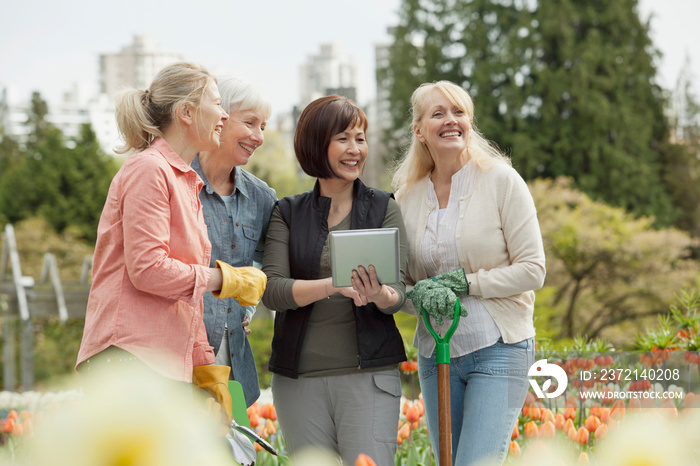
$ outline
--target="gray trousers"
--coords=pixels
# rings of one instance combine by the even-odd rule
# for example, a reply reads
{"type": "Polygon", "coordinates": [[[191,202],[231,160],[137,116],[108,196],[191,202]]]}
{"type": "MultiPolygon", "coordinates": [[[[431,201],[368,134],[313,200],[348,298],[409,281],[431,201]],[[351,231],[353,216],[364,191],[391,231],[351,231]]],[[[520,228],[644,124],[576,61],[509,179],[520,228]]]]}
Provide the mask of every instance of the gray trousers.
{"type": "Polygon", "coordinates": [[[400,411],[401,388],[398,367],[350,374],[319,377],[302,377],[295,379],[273,374],[271,387],[279,423],[287,449],[293,460],[294,454],[307,447],[315,447],[335,452],[340,455],[345,465],[353,466],[359,453],[367,454],[380,466],[393,466],[397,446],[398,422],[400,411]]]}

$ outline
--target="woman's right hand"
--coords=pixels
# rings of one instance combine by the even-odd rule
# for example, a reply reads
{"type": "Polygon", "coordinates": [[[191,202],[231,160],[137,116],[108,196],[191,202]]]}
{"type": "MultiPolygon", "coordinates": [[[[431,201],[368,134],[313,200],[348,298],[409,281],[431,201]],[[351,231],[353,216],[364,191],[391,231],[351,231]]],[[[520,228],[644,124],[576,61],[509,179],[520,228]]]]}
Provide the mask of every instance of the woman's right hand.
{"type": "Polygon", "coordinates": [[[337,292],[346,297],[351,298],[356,306],[364,306],[368,304],[368,301],[366,297],[358,292],[352,287],[341,287],[337,288],[333,287],[334,292],[337,292]]]}

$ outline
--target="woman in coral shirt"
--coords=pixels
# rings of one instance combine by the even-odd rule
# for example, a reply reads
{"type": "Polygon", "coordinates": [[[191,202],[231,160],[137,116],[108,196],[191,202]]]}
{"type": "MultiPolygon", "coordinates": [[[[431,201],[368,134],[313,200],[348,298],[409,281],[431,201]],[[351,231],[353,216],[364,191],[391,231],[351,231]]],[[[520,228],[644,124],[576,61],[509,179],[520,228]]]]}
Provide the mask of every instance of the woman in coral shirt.
{"type": "MultiPolygon", "coordinates": [[[[112,181],[99,224],[93,267],[93,280],[87,307],[85,327],[76,367],[81,373],[123,361],[137,361],[169,379],[200,384],[201,380],[227,380],[229,367],[214,366],[214,351],[208,343],[202,317],[202,297],[205,292],[212,291],[257,303],[266,280],[264,274],[220,264],[218,268],[209,268],[211,249],[198,195],[203,183],[190,164],[199,151],[216,149],[220,143],[220,133],[228,114],[223,110],[215,78],[201,66],[178,62],[161,70],[147,90],[126,89],[117,99],[116,118],[125,143],[120,152],[140,151],[128,159],[112,181]],[[240,287],[243,278],[251,278],[250,285],[244,289],[240,287]]],[[[222,389],[216,398],[227,395],[222,389]]]]}

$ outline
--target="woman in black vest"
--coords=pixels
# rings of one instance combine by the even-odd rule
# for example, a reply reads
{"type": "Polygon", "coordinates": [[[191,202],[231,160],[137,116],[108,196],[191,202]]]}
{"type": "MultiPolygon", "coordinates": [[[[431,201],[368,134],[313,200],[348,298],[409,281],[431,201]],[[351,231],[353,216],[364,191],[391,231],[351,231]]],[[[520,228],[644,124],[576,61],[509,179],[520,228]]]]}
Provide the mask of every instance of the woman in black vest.
{"type": "Polygon", "coordinates": [[[406,234],[401,213],[391,194],[365,186],[359,179],[368,154],[366,132],[368,123],[364,112],[347,99],[334,95],[312,101],[300,115],[294,139],[295,152],[302,169],[317,180],[313,190],[281,199],[274,211],[268,229],[263,268],[269,279],[263,301],[268,308],[277,310],[269,369],[273,372],[272,391],[280,425],[289,453],[293,455],[304,447],[312,446],[337,452],[346,464],[353,465],[360,452],[369,455],[380,466],[394,464],[401,391],[398,364],[406,359],[403,342],[393,318],[405,301],[406,234]],[[374,271],[359,267],[353,274],[353,287],[337,288],[332,285],[328,236],[331,230],[395,227],[400,229],[401,282],[395,285],[378,284],[374,271]]]}

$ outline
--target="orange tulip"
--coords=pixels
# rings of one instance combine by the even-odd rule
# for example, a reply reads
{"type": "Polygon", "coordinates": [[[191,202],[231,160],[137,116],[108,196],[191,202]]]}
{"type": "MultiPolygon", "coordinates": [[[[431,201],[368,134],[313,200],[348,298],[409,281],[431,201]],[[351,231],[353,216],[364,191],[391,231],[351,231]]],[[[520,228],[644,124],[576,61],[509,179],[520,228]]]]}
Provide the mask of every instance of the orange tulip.
{"type": "Polygon", "coordinates": [[[596,430],[595,431],[594,436],[596,440],[601,440],[605,438],[607,434],[608,430],[608,428],[606,424],[600,424],[596,430]]]}
{"type": "Polygon", "coordinates": [[[577,407],[578,403],[578,402],[577,398],[573,396],[568,396],[565,405],[565,407],[571,407],[575,409],[577,407]]]}
{"type": "Polygon", "coordinates": [[[555,417],[552,411],[548,409],[546,409],[543,411],[542,420],[544,422],[550,421],[553,423],[554,423],[555,417]]]}
{"type": "Polygon", "coordinates": [[[589,457],[587,453],[588,452],[583,451],[579,454],[578,463],[579,464],[589,464],[589,457]]]}
{"type": "Polygon", "coordinates": [[[254,415],[258,416],[260,411],[260,406],[258,401],[256,401],[248,408],[247,409],[247,413],[249,417],[254,414],[254,415]]]}
{"type": "Polygon", "coordinates": [[[596,402],[591,408],[590,410],[590,414],[599,417],[601,406],[600,404],[596,402]]]}
{"type": "Polygon", "coordinates": [[[620,399],[615,402],[611,410],[610,416],[618,421],[624,419],[625,410],[625,406],[624,401],[620,399]]]}
{"type": "Polygon", "coordinates": [[[372,458],[367,455],[363,453],[362,453],[358,455],[358,456],[355,463],[355,466],[377,466],[375,462],[372,459],[372,458]]]}
{"type": "Polygon", "coordinates": [[[398,431],[398,436],[402,438],[403,439],[405,439],[409,437],[411,431],[411,427],[410,423],[406,422],[408,423],[404,423],[398,431]]]}
{"type": "Polygon", "coordinates": [[[565,419],[570,419],[572,420],[576,418],[576,409],[572,407],[566,407],[563,415],[565,419]]]}
{"type": "Polygon", "coordinates": [[[253,444],[254,448],[256,452],[258,452],[263,451],[263,447],[259,444],[256,442],[254,443],[253,444]]]}
{"type": "Polygon", "coordinates": [[[576,442],[583,446],[587,444],[589,439],[589,431],[584,427],[580,427],[577,432],[576,437],[576,442]]]}
{"type": "Polygon", "coordinates": [[[584,422],[585,427],[589,432],[593,432],[601,425],[601,421],[598,417],[594,415],[589,415],[584,422]]]}
{"type": "Polygon", "coordinates": [[[400,364],[400,370],[404,372],[405,373],[413,373],[417,371],[418,367],[417,361],[413,360],[409,361],[405,361],[400,364]]]}
{"type": "Polygon", "coordinates": [[[415,422],[419,420],[420,418],[420,408],[415,404],[411,406],[407,409],[406,416],[406,420],[409,422],[415,422]]]}
{"type": "Polygon", "coordinates": [[[555,427],[559,430],[563,430],[564,426],[564,425],[566,421],[562,413],[557,413],[554,418],[554,423],[555,427]]]}
{"type": "Polygon", "coordinates": [[[606,407],[602,407],[599,412],[601,414],[597,415],[602,423],[606,423],[610,418],[610,408],[606,407]]]}
{"type": "Polygon", "coordinates": [[[568,437],[570,441],[575,442],[577,441],[577,432],[576,428],[572,425],[566,432],[567,432],[567,437],[568,437]]]}
{"type": "Polygon", "coordinates": [[[539,407],[534,403],[533,402],[530,406],[527,414],[529,418],[535,420],[539,420],[541,415],[541,412],[539,407]]]}
{"type": "Polygon", "coordinates": [[[526,396],[525,405],[530,405],[528,404],[533,403],[537,400],[536,399],[533,393],[529,391],[528,392],[526,396]]]}
{"type": "Polygon", "coordinates": [[[678,418],[678,413],[677,409],[675,405],[671,399],[665,399],[660,402],[659,408],[664,410],[662,412],[666,415],[671,418],[678,418]]]}
{"type": "Polygon", "coordinates": [[[4,424],[2,429],[2,433],[10,433],[14,430],[15,426],[15,419],[11,417],[8,417],[4,424]]]}
{"type": "Polygon", "coordinates": [[[420,416],[423,416],[425,412],[424,402],[422,398],[419,398],[416,404],[418,407],[420,416]]]}
{"type": "Polygon", "coordinates": [[[511,436],[511,440],[514,440],[518,438],[519,436],[519,431],[517,421],[516,424],[514,426],[511,436]]]}
{"type": "Polygon", "coordinates": [[[277,430],[275,425],[274,424],[271,420],[268,420],[265,427],[266,433],[267,431],[268,436],[271,435],[275,434],[277,430]]]}
{"type": "Polygon", "coordinates": [[[639,398],[631,398],[626,409],[630,412],[638,412],[641,410],[642,406],[641,402],[639,398]]]}
{"type": "Polygon", "coordinates": [[[525,425],[524,431],[527,438],[534,438],[538,436],[539,434],[539,429],[537,425],[534,421],[528,421],[525,425]]]}
{"type": "Polygon", "coordinates": [[[510,444],[509,450],[509,454],[511,457],[516,458],[520,456],[521,454],[521,449],[518,443],[514,441],[511,441],[510,444]]]}
{"type": "Polygon", "coordinates": [[[252,428],[258,427],[260,423],[259,418],[259,416],[255,413],[251,414],[253,415],[249,414],[249,421],[252,428]]]}
{"type": "Polygon", "coordinates": [[[19,417],[19,416],[16,410],[12,409],[8,414],[8,419],[12,419],[16,422],[19,417]]]}
{"type": "Polygon", "coordinates": [[[562,430],[564,433],[568,433],[571,428],[575,429],[575,427],[574,423],[572,419],[567,419],[564,424],[564,426],[562,429],[562,430]]]}
{"type": "Polygon", "coordinates": [[[549,439],[554,438],[556,430],[556,428],[553,422],[551,421],[547,421],[541,426],[540,430],[539,435],[540,438],[549,439]]]}
{"type": "Polygon", "coordinates": [[[30,416],[30,418],[28,418],[22,422],[25,435],[32,436],[34,432],[33,425],[33,420],[30,416]]]}
{"type": "Polygon", "coordinates": [[[276,411],[276,410],[273,404],[269,403],[267,403],[260,408],[260,416],[266,419],[269,419],[273,421],[277,420],[276,411]]]}

